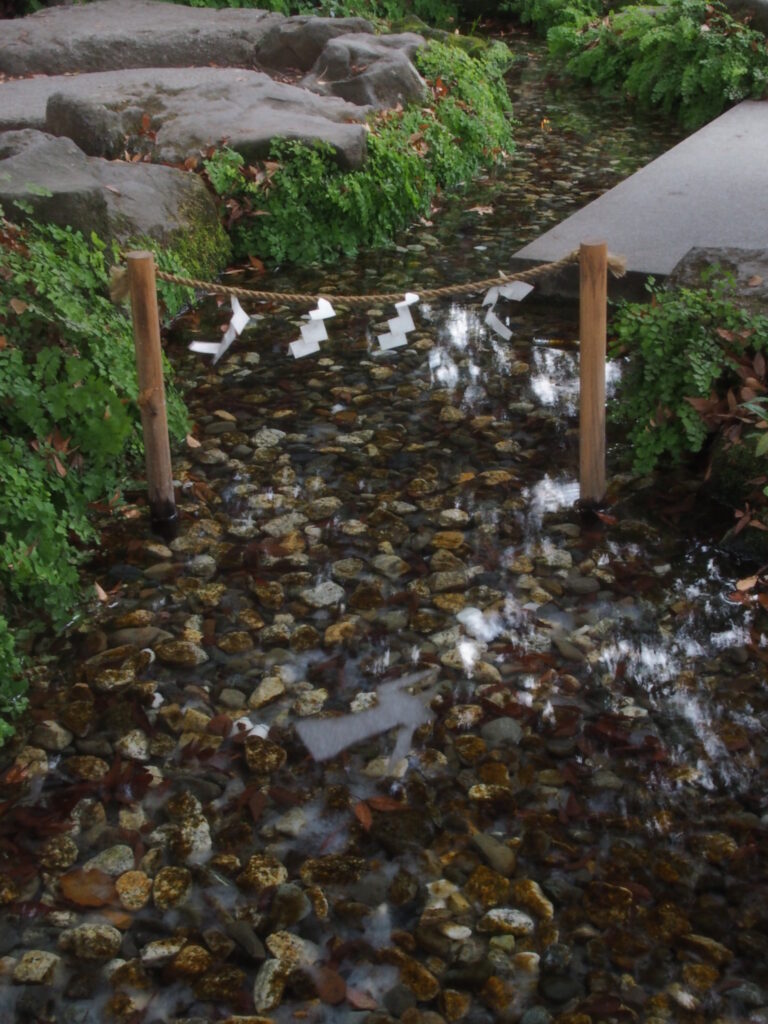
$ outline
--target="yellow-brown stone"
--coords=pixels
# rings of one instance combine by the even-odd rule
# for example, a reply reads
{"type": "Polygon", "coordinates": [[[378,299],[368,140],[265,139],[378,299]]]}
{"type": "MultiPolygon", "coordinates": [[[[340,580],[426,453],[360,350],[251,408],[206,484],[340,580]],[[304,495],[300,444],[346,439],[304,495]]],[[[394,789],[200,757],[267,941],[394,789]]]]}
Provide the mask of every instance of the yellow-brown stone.
{"type": "Polygon", "coordinates": [[[682,973],[684,982],[691,988],[701,992],[710,991],[719,980],[719,971],[713,966],[708,964],[690,963],[683,964],[682,973]]]}
{"type": "Polygon", "coordinates": [[[479,902],[485,909],[507,903],[510,891],[510,881],[490,868],[484,865],[479,865],[468,880],[464,888],[465,895],[479,902]]]}
{"type": "Polygon", "coordinates": [[[91,782],[100,780],[109,772],[110,766],[104,759],[89,755],[76,755],[64,759],[62,766],[66,772],[78,779],[91,782]]]}
{"type": "Polygon", "coordinates": [[[446,531],[439,531],[434,534],[431,542],[433,547],[451,550],[456,550],[462,547],[465,542],[465,537],[463,532],[459,531],[448,530],[446,531]]]}
{"type": "Polygon", "coordinates": [[[450,593],[436,594],[432,599],[435,607],[450,614],[454,614],[462,610],[466,605],[466,596],[459,592],[450,593]]]}
{"type": "Polygon", "coordinates": [[[509,472],[505,470],[489,470],[477,474],[477,482],[484,486],[491,487],[501,486],[514,481],[515,477],[509,472]]]}
{"type": "Polygon", "coordinates": [[[598,928],[603,928],[624,923],[629,918],[632,908],[633,897],[631,891],[625,887],[603,882],[591,882],[587,887],[584,903],[584,909],[587,919],[598,928]]]}
{"type": "Polygon", "coordinates": [[[482,783],[489,785],[507,787],[510,785],[510,781],[508,767],[500,762],[490,761],[478,766],[477,774],[482,783]]]}
{"type": "Polygon", "coordinates": [[[501,978],[494,975],[487,979],[481,991],[480,996],[485,1005],[494,1012],[500,1013],[508,1007],[513,997],[513,993],[501,978]]]}
{"type": "Polygon", "coordinates": [[[451,989],[444,989],[440,994],[438,1002],[438,1007],[449,1024],[462,1020],[467,1014],[471,1007],[471,996],[467,993],[451,989]]]}
{"type": "Polygon", "coordinates": [[[152,882],[145,872],[138,870],[126,871],[116,879],[115,886],[120,903],[123,908],[130,911],[136,911],[141,909],[148,903],[152,887],[152,882]]]}
{"type": "Polygon", "coordinates": [[[480,705],[472,704],[459,704],[453,706],[449,711],[445,718],[444,725],[446,729],[451,730],[466,729],[471,728],[482,720],[484,713],[483,709],[480,705]]]}
{"type": "Polygon", "coordinates": [[[281,584],[276,581],[262,583],[253,583],[252,589],[262,605],[267,608],[273,610],[277,610],[282,607],[284,600],[284,590],[281,584]]]}
{"type": "Polygon", "coordinates": [[[172,866],[161,868],[155,877],[152,888],[152,893],[155,906],[161,909],[168,909],[179,905],[184,902],[188,895],[192,884],[192,876],[188,869],[181,867],[172,866]]]}
{"type": "Polygon", "coordinates": [[[330,646],[354,640],[358,634],[359,618],[354,618],[341,621],[334,623],[326,628],[323,639],[324,646],[330,646]]]}
{"type": "Polygon", "coordinates": [[[425,1002],[435,998],[440,988],[438,980],[434,974],[418,961],[404,954],[401,954],[400,967],[400,981],[413,992],[419,1002],[425,1002]]]}
{"type": "Polygon", "coordinates": [[[240,631],[227,633],[218,638],[216,646],[223,652],[229,654],[237,654],[253,649],[253,640],[248,632],[240,631]]]}
{"type": "Polygon", "coordinates": [[[197,977],[205,972],[210,968],[213,959],[210,953],[200,945],[188,944],[179,952],[172,962],[171,969],[175,975],[183,977],[197,977]]]}
{"type": "Polygon", "coordinates": [[[45,843],[40,860],[42,865],[51,871],[65,871],[78,860],[79,850],[76,843],[70,836],[60,835],[51,838],[45,843]]]}
{"type": "Polygon", "coordinates": [[[513,882],[511,890],[511,901],[528,910],[541,919],[547,921],[552,920],[554,913],[553,905],[545,896],[537,882],[529,879],[518,879],[513,882]]]}
{"type": "Polygon", "coordinates": [[[250,736],[246,742],[245,747],[246,762],[249,770],[257,774],[270,774],[279,770],[286,763],[287,755],[285,749],[268,739],[257,736],[250,736]]]}
{"type": "Polygon", "coordinates": [[[199,977],[194,981],[193,990],[196,998],[202,1001],[231,1003],[238,998],[247,978],[244,972],[234,967],[228,966],[222,966],[199,977]]]}
{"type": "Polygon", "coordinates": [[[237,878],[237,882],[242,888],[258,892],[281,884],[287,880],[288,873],[285,867],[273,856],[266,854],[254,854],[249,860],[245,868],[237,878]]]}
{"type": "Polygon", "coordinates": [[[361,858],[349,854],[339,853],[307,858],[301,868],[300,875],[305,884],[351,884],[359,880],[366,867],[366,862],[361,858]]]}
{"type": "Polygon", "coordinates": [[[487,751],[487,746],[485,740],[476,735],[471,734],[454,737],[454,748],[461,761],[466,764],[472,764],[478,761],[487,751]]]}
{"type": "Polygon", "coordinates": [[[253,609],[243,609],[238,616],[238,622],[243,626],[250,630],[257,631],[261,629],[265,625],[263,618],[253,609]]]}

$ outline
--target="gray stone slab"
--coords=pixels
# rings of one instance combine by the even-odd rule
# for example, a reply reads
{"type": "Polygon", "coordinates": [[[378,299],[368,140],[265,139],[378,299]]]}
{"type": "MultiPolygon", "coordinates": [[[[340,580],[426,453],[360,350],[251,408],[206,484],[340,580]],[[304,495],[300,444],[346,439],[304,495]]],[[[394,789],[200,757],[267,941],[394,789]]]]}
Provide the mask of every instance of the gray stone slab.
{"type": "Polygon", "coordinates": [[[276,82],[265,73],[231,68],[159,68],[31,78],[0,84],[0,131],[27,127],[73,138],[88,154],[115,156],[126,146],[131,152],[148,153],[156,162],[179,163],[224,140],[249,159],[265,156],[274,137],[331,143],[344,166],[357,167],[364,161],[367,131],[361,122],[369,108],[354,105],[335,97],[324,97],[297,86],[276,82]],[[144,115],[149,115],[149,130],[143,124],[144,115]]]}
{"type": "Polygon", "coordinates": [[[425,45],[425,38],[412,32],[394,35],[347,34],[329,41],[316,61],[310,73],[302,79],[301,86],[326,95],[339,96],[352,103],[366,105],[379,109],[390,109],[400,104],[423,101],[426,90],[425,83],[411,61],[419,48],[425,45]]]}
{"type": "Polygon", "coordinates": [[[136,67],[179,67],[201,65],[279,68],[287,66],[308,72],[330,38],[349,32],[373,32],[371,24],[362,18],[292,18],[256,9],[224,9],[194,8],[151,0],[98,0],[93,4],[50,7],[25,18],[1,22],[0,70],[8,75],[55,74],[77,71],[97,71],[136,67]]]}
{"type": "Polygon", "coordinates": [[[692,248],[673,269],[666,282],[670,286],[679,286],[697,288],[704,287],[713,274],[716,280],[724,277],[729,280],[732,294],[738,303],[757,313],[765,313],[768,309],[768,232],[762,249],[720,248],[692,248]]]}
{"type": "Polygon", "coordinates": [[[561,258],[584,241],[606,240],[610,251],[626,256],[628,269],[633,274],[666,276],[692,247],[763,249],[768,238],[768,101],[746,101],[739,104],[516,253],[516,260],[542,262],[561,258]]]}
{"type": "Polygon", "coordinates": [[[38,221],[73,227],[87,235],[93,230],[103,238],[124,241],[131,237],[148,236],[168,245],[181,233],[194,246],[195,237],[213,238],[221,233],[216,206],[198,175],[146,163],[133,164],[88,157],[71,141],[28,129],[0,134],[0,204],[9,218],[17,219],[24,215],[14,204],[21,199],[38,221]]]}

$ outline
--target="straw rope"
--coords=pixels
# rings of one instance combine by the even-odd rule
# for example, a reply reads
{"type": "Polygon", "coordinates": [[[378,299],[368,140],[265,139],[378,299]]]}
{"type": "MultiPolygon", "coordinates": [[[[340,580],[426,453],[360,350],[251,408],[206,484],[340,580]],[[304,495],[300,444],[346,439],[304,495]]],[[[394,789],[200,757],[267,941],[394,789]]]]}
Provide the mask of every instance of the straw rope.
{"type": "MultiPolygon", "coordinates": [[[[277,301],[290,304],[313,305],[319,297],[349,308],[363,307],[378,303],[394,303],[402,300],[404,292],[360,294],[334,294],[326,292],[305,293],[295,292],[280,292],[231,286],[192,278],[183,277],[156,269],[156,277],[160,280],[211,294],[234,297],[241,300],[277,301]]],[[[494,277],[417,291],[420,301],[447,298],[482,291],[514,281],[531,281],[545,275],[553,273],[571,264],[578,263],[580,251],[576,250],[556,261],[537,265],[517,273],[504,274],[500,272],[494,277]]],[[[113,301],[120,301],[127,293],[127,274],[124,268],[113,268],[111,292],[113,301]]],[[[608,268],[613,276],[620,277],[624,275],[626,267],[623,257],[608,255],[608,268]]]]}

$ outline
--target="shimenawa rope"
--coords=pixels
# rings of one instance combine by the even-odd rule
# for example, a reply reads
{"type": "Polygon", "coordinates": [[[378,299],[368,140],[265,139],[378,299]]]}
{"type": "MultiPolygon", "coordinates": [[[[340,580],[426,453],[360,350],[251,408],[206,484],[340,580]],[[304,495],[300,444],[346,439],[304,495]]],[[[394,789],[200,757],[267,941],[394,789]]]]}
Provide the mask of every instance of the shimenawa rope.
{"type": "MultiPolygon", "coordinates": [[[[237,287],[175,275],[156,269],[156,276],[159,280],[208,293],[233,297],[245,300],[274,301],[307,305],[314,304],[320,296],[338,305],[352,308],[366,306],[375,303],[390,303],[402,300],[403,292],[377,293],[353,295],[336,295],[326,292],[312,293],[278,292],[237,287]]],[[[514,281],[528,281],[557,271],[579,261],[579,251],[575,250],[557,261],[537,265],[517,273],[507,275],[502,273],[491,278],[417,291],[420,301],[440,299],[482,291],[514,281]]],[[[110,293],[113,301],[120,302],[128,295],[127,272],[124,267],[112,267],[110,293]]],[[[608,254],[608,268],[613,277],[623,277],[626,271],[625,258],[608,254]]]]}

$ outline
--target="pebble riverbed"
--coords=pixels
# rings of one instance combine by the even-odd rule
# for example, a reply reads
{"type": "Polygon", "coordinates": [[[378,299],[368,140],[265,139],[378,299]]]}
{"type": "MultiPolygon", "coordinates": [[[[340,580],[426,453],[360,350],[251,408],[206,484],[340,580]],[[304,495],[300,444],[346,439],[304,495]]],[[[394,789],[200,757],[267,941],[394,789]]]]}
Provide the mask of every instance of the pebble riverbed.
{"type": "MultiPolygon", "coordinates": [[[[408,347],[381,354],[375,340],[394,311],[380,306],[334,318],[319,356],[293,362],[287,354],[301,310],[267,309],[216,368],[185,351],[191,336],[208,337],[227,316],[211,302],[184,320],[169,344],[195,421],[195,440],[175,457],[182,530],[170,545],[150,536],[143,518],[106,526],[104,550],[89,569],[109,597],[102,608],[41,649],[27,728],[5,764],[0,795],[0,1018],[18,1023],[183,1022],[402,1024],[607,1024],[611,1022],[768,1024],[768,980],[765,611],[759,604],[729,604],[737,569],[644,514],[629,478],[613,478],[611,515],[586,522],[577,512],[574,326],[562,311],[507,305],[502,312],[515,334],[508,344],[488,333],[478,301],[419,307],[408,347]]],[[[359,264],[274,279],[274,285],[342,292],[422,288],[445,281],[448,238],[425,227],[396,251],[359,264]]],[[[460,277],[462,247],[473,276],[507,244],[477,212],[455,215],[452,274],[460,277]]],[[[542,136],[519,159],[541,159],[542,136]]]]}

